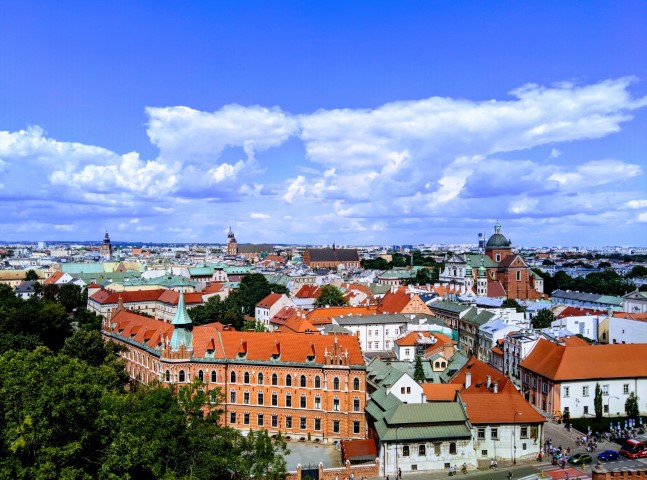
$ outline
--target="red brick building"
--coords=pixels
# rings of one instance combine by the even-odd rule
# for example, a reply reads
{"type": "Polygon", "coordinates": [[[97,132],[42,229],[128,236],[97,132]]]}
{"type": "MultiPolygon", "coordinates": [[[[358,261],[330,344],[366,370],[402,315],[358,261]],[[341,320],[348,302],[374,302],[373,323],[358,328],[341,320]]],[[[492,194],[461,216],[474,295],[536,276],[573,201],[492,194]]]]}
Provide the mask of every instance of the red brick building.
{"type": "Polygon", "coordinates": [[[351,249],[337,248],[334,244],[332,248],[307,248],[304,253],[303,259],[303,263],[313,269],[320,268],[327,268],[336,269],[341,265],[348,269],[360,268],[360,259],[357,249],[351,249]]]}
{"type": "Polygon", "coordinates": [[[357,337],[292,333],[228,331],[219,323],[193,327],[181,296],[178,311],[171,324],[142,316],[119,308],[103,326],[103,337],[127,347],[122,354],[127,363],[126,368],[131,378],[145,384],[155,380],[176,385],[187,384],[199,377],[210,390],[218,388],[222,395],[218,408],[223,410],[220,421],[225,425],[244,430],[265,428],[271,434],[279,432],[296,439],[303,437],[325,441],[352,438],[365,438],[364,410],[366,399],[365,366],[357,337]]]}

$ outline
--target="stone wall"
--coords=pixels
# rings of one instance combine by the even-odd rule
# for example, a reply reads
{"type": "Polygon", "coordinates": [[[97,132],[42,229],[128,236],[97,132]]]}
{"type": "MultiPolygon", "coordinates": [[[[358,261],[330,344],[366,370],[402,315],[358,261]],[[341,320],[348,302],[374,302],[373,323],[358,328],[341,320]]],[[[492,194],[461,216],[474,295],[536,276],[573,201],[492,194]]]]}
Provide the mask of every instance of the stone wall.
{"type": "MultiPolygon", "coordinates": [[[[339,480],[350,479],[352,474],[355,480],[360,480],[363,478],[369,478],[380,477],[379,472],[380,464],[379,459],[376,459],[374,463],[358,465],[353,465],[347,460],[345,467],[331,468],[325,469],[322,463],[319,464],[319,480],[339,480]]],[[[285,480],[302,480],[302,470],[300,464],[295,472],[289,472],[285,480]]]]}

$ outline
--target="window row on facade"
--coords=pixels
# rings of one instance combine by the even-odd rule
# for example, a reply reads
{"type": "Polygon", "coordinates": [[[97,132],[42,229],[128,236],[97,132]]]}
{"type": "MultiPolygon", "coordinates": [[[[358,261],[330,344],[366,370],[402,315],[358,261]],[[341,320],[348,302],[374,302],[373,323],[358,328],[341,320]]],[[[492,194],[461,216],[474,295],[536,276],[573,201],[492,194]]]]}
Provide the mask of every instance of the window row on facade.
{"type": "MultiPolygon", "coordinates": [[[[278,429],[283,428],[289,430],[293,429],[306,430],[311,428],[316,432],[322,432],[322,419],[318,417],[312,418],[308,423],[308,417],[294,417],[290,415],[283,416],[283,426],[278,414],[269,415],[269,424],[266,424],[266,414],[262,413],[255,414],[256,427],[269,427],[278,429]]],[[[252,416],[251,412],[245,412],[229,411],[229,424],[236,425],[240,420],[240,424],[247,426],[255,426],[251,424],[252,416]]],[[[341,433],[341,421],[337,419],[332,419],[332,432],[337,434],[341,433]]],[[[352,434],[360,434],[361,428],[361,422],[355,419],[352,423],[352,434]]]]}
{"type": "MultiPolygon", "coordinates": [[[[288,393],[283,396],[283,403],[279,406],[279,395],[275,392],[270,393],[269,405],[278,407],[301,408],[305,409],[310,408],[308,405],[308,400],[306,395],[300,395],[298,404],[293,403],[293,395],[288,393]]],[[[229,404],[236,404],[238,399],[243,401],[239,403],[250,405],[252,396],[250,392],[243,392],[240,397],[234,389],[229,392],[229,404]]],[[[266,405],[266,392],[256,392],[256,405],[262,406],[266,405]]],[[[360,413],[361,407],[360,397],[354,397],[352,411],[360,413]]],[[[318,395],[314,397],[312,408],[321,410],[322,406],[321,396],[318,395]]],[[[340,411],[340,398],[332,398],[332,411],[340,411]]]]}

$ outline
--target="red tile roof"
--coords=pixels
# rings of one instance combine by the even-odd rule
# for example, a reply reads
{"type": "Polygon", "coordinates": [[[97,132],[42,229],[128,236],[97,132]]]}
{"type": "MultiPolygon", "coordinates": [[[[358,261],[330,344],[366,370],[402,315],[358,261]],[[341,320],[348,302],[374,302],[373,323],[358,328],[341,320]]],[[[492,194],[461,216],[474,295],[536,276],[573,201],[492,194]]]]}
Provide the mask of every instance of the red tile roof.
{"type": "Polygon", "coordinates": [[[283,294],[275,293],[271,293],[263,299],[259,302],[258,302],[256,306],[262,308],[271,308],[275,303],[281,299],[282,295],[283,294]]]}
{"type": "Polygon", "coordinates": [[[421,386],[428,402],[435,401],[454,401],[456,397],[456,393],[460,390],[461,386],[454,384],[421,383],[421,386]]]}
{"type": "Polygon", "coordinates": [[[374,439],[367,439],[363,440],[341,440],[342,459],[351,461],[354,458],[359,459],[368,458],[375,459],[377,456],[377,451],[376,444],[374,439]]]}
{"type": "Polygon", "coordinates": [[[351,315],[371,315],[376,313],[376,306],[369,306],[353,307],[345,306],[343,307],[325,307],[317,308],[307,313],[306,317],[311,324],[315,326],[319,325],[330,324],[332,323],[332,317],[344,315],[344,316],[351,315]]]}
{"type": "Polygon", "coordinates": [[[511,382],[507,382],[503,387],[498,389],[498,393],[489,390],[482,394],[472,392],[463,390],[459,393],[466,406],[466,407],[471,424],[497,424],[512,423],[522,424],[541,423],[545,422],[545,418],[532,407],[524,398],[521,393],[513,386],[511,382]]]}
{"type": "Polygon", "coordinates": [[[464,392],[475,393],[483,393],[488,391],[486,387],[487,383],[487,376],[490,375],[491,385],[489,390],[492,391],[493,382],[498,382],[499,392],[505,384],[509,383],[509,379],[503,375],[503,373],[473,356],[468,361],[455,377],[450,382],[456,384],[465,385],[466,381],[466,373],[471,373],[470,387],[466,389],[463,387],[461,391],[461,397],[464,392]]]}
{"type": "Polygon", "coordinates": [[[394,292],[390,290],[384,295],[377,308],[378,313],[388,313],[392,314],[396,313],[400,313],[404,310],[411,300],[411,296],[405,292],[407,288],[401,287],[394,292]]]}
{"type": "Polygon", "coordinates": [[[101,304],[117,304],[120,296],[124,303],[130,303],[152,301],[157,300],[164,292],[169,291],[164,289],[146,290],[126,291],[118,292],[110,291],[112,290],[101,289],[90,297],[93,300],[101,304]]]}
{"type": "Polygon", "coordinates": [[[597,310],[593,309],[583,308],[568,306],[562,310],[556,315],[556,319],[561,319],[561,318],[582,316],[591,315],[605,315],[607,312],[603,310],[597,310]]]}
{"type": "Polygon", "coordinates": [[[536,345],[523,362],[519,363],[521,367],[554,381],[589,379],[622,378],[647,377],[647,361],[626,361],[630,359],[647,359],[647,344],[619,344],[576,346],[562,346],[540,338],[536,345]]]}
{"type": "Polygon", "coordinates": [[[63,272],[58,271],[56,272],[55,272],[47,278],[44,282],[45,285],[56,284],[56,282],[66,274],[63,272]]]}
{"type": "MultiPolygon", "coordinates": [[[[165,303],[171,305],[177,305],[179,300],[180,293],[174,290],[164,290],[159,296],[157,300],[160,302],[165,303]]],[[[185,304],[189,305],[194,304],[203,304],[202,293],[200,292],[189,292],[184,294],[184,298],[185,304]]],[[[125,298],[123,302],[126,302],[125,298]]]]}
{"type": "Polygon", "coordinates": [[[507,295],[505,289],[500,281],[488,281],[487,286],[487,297],[506,297],[507,295]]]}
{"type": "Polygon", "coordinates": [[[318,298],[320,294],[320,287],[316,285],[304,284],[295,295],[296,298],[318,298]]]}

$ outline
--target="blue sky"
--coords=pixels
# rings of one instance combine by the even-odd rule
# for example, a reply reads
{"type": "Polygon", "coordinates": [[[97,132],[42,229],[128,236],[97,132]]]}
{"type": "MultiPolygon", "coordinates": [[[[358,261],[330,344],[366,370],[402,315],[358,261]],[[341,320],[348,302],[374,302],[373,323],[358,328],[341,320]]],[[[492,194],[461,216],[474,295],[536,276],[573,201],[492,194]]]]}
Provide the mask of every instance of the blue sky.
{"type": "Polygon", "coordinates": [[[647,245],[647,3],[639,1],[447,2],[23,2],[0,4],[0,240],[101,240],[106,229],[115,241],[172,242],[224,242],[230,224],[240,242],[372,244],[473,242],[479,230],[489,235],[497,218],[515,245],[647,245]]]}

